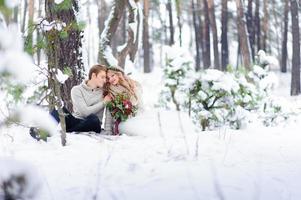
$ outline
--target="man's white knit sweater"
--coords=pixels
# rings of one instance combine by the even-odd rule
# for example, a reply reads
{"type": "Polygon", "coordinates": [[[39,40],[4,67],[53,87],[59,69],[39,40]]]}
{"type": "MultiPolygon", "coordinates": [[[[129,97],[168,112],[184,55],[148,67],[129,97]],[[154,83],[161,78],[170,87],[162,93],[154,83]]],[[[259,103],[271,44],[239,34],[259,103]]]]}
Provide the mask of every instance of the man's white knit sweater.
{"type": "MultiPolygon", "coordinates": [[[[84,118],[91,114],[93,114],[97,115],[100,121],[101,122],[102,122],[105,105],[103,97],[103,89],[101,88],[97,88],[93,89],[89,87],[86,83],[87,83],[87,81],[83,81],[80,85],[74,86],[71,90],[71,96],[73,107],[73,113],[74,117],[83,119],[84,118]]],[[[105,124],[105,130],[107,130],[111,128],[109,124],[107,128],[105,124]]]]}

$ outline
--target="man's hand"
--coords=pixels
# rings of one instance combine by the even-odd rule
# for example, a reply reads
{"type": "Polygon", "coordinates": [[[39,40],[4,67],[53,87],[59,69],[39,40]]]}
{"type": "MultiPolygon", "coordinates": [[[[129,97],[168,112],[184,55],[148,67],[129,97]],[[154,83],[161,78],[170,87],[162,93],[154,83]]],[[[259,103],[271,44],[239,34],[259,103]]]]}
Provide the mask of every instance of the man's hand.
{"type": "Polygon", "coordinates": [[[105,104],[106,103],[113,101],[112,100],[112,98],[110,94],[109,94],[105,96],[103,100],[105,104]]]}

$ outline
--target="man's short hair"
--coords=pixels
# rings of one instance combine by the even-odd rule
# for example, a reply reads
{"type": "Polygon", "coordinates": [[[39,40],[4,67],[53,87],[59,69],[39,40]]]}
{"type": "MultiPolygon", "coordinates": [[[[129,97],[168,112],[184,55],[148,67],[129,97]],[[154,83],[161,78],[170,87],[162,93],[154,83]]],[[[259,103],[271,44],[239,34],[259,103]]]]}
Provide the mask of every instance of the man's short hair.
{"type": "Polygon", "coordinates": [[[88,76],[90,81],[92,77],[93,72],[94,73],[95,73],[97,77],[97,74],[101,71],[105,71],[105,72],[107,71],[107,67],[103,65],[99,64],[95,64],[97,65],[94,65],[90,68],[88,76]]]}

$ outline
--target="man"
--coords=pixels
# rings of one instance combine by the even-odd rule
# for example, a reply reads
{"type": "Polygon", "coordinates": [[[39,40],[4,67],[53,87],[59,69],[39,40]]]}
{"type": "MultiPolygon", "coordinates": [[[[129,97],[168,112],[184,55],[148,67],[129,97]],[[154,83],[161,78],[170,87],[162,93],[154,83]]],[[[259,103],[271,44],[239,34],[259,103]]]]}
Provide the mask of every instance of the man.
{"type": "MultiPolygon", "coordinates": [[[[80,85],[74,86],[71,90],[71,98],[73,106],[73,115],[65,108],[63,108],[64,113],[66,114],[65,118],[66,126],[66,132],[92,132],[101,133],[101,126],[105,107],[106,103],[111,102],[111,98],[108,94],[103,98],[103,88],[106,81],[106,74],[107,68],[102,65],[94,65],[89,71],[88,80],[84,80],[80,85]]],[[[38,128],[30,128],[30,135],[38,140],[41,139],[38,128]]],[[[59,124],[59,115],[57,110],[53,110],[50,114],[55,118],[59,124]]]]}

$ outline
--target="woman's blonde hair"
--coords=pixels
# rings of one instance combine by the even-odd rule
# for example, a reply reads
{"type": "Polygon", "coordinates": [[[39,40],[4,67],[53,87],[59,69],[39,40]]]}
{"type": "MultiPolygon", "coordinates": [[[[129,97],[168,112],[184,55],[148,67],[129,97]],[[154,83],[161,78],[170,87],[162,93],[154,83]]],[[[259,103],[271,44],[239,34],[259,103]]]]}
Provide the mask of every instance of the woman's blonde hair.
{"type": "Polygon", "coordinates": [[[117,70],[108,69],[107,71],[108,73],[110,72],[118,76],[119,80],[119,83],[118,84],[122,86],[128,91],[129,95],[134,96],[137,100],[137,95],[135,91],[136,87],[136,81],[133,80],[126,75],[122,72],[117,70]]]}

